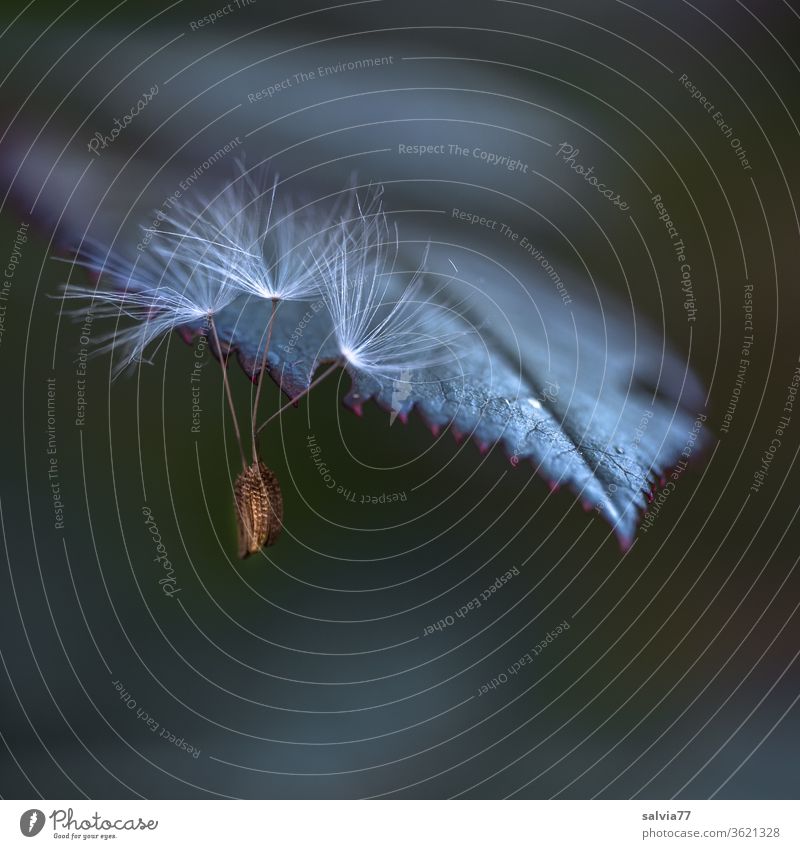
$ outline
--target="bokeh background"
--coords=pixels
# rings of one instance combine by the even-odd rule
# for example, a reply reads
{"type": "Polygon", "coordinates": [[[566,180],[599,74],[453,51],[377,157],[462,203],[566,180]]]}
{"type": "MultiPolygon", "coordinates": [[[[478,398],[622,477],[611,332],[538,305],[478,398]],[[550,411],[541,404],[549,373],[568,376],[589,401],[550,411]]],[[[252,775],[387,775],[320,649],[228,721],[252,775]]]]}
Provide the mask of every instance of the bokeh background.
{"type": "MultiPolygon", "coordinates": [[[[234,3],[214,24],[191,25],[219,8],[204,4],[4,3],[0,73],[3,265],[16,258],[2,304],[2,548],[0,576],[0,792],[5,798],[250,797],[797,798],[800,756],[797,500],[800,407],[792,414],[759,492],[749,490],[776,431],[798,360],[798,78],[800,10],[793,2],[480,2],[234,3]],[[237,561],[230,481],[237,463],[218,368],[207,352],[200,434],[191,433],[193,348],[175,335],[142,370],[111,383],[109,357],[88,361],[86,424],[75,426],[80,330],[53,297],[74,271],[54,260],[73,231],[89,227],[124,246],[185,176],[235,136],[249,161],[265,161],[312,198],[339,190],[350,175],[386,184],[386,206],[410,232],[480,249],[519,272],[534,291],[552,286],[539,265],[497,235],[429,211],[464,207],[503,220],[538,243],[576,293],[597,289],[606,309],[627,311],[688,364],[707,390],[707,439],[651,527],[624,551],[608,526],[566,491],[554,492],[523,463],[431,431],[413,414],[405,425],[370,403],[357,418],[339,404],[348,378],[328,380],[269,432],[264,451],[283,486],[287,524],[281,543],[258,557],[237,561]],[[645,185],[665,198],[690,252],[698,317],[689,324],[668,242],[645,185]],[[638,228],[564,168],[549,146],[568,141],[628,200],[638,228]],[[535,178],[455,157],[401,157],[397,143],[478,146],[529,162],[535,178]],[[301,72],[369,57],[392,57],[392,63],[315,78],[252,102],[247,96],[301,72]],[[160,93],[98,158],[85,147],[155,83],[160,93]],[[55,378],[55,437],[65,528],[55,528],[49,473],[48,378],[55,378]],[[730,427],[721,429],[739,374],[747,283],[752,284],[754,346],[730,427]],[[181,592],[167,598],[141,508],[152,510],[181,592]],[[684,73],[722,114],[747,153],[746,170],[722,129],[679,80],[684,73]],[[514,677],[478,695],[564,621],[569,625],[514,677]],[[323,486],[307,444],[312,434],[336,483],[355,494],[355,503],[323,486]],[[511,570],[511,579],[463,619],[453,614],[511,570]],[[362,505],[360,496],[403,493],[405,501],[362,505]]],[[[253,385],[234,363],[230,372],[238,406],[246,409],[253,385]]],[[[222,160],[197,179],[200,192],[224,177],[222,160]]],[[[265,407],[280,404],[278,389],[269,385],[265,407]]]]}

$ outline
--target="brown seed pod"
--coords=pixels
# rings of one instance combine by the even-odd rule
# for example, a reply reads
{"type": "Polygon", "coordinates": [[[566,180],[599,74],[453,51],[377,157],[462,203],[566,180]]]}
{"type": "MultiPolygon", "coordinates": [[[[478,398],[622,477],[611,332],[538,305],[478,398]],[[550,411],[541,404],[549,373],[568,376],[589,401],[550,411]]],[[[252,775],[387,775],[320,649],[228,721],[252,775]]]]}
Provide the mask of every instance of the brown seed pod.
{"type": "Polygon", "coordinates": [[[274,473],[259,460],[240,473],[235,482],[234,491],[238,525],[239,558],[243,559],[276,542],[282,527],[283,517],[283,504],[280,486],[274,473]]]}

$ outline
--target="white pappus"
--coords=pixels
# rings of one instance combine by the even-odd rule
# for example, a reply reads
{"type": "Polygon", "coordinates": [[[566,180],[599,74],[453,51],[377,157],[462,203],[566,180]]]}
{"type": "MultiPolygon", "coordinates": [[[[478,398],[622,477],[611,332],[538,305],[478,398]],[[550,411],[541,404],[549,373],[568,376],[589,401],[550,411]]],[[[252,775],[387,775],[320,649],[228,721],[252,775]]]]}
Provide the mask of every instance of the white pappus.
{"type": "Polygon", "coordinates": [[[295,209],[292,200],[278,193],[278,178],[274,178],[270,187],[263,167],[246,168],[243,160],[236,160],[238,176],[211,200],[199,200],[182,207],[178,213],[165,219],[168,229],[162,227],[152,230],[160,244],[167,243],[186,262],[201,267],[246,295],[271,302],[271,312],[261,340],[263,346],[251,415],[252,450],[254,463],[258,453],[256,441],[258,410],[276,312],[281,301],[310,299],[320,293],[320,268],[330,264],[340,247],[337,217],[355,218],[356,199],[353,191],[346,189],[324,213],[317,203],[295,209]]]}
{"type": "Polygon", "coordinates": [[[246,465],[239,426],[227,377],[227,360],[224,356],[217,332],[214,317],[237,297],[238,292],[227,280],[209,272],[207,268],[192,263],[163,249],[141,254],[131,261],[117,254],[111,254],[94,242],[84,242],[73,262],[88,269],[99,276],[96,288],[65,285],[62,298],[89,300],[95,316],[120,319],[125,316],[136,323],[122,329],[116,328],[100,338],[100,346],[95,353],[122,350],[114,371],[116,376],[132,364],[144,360],[146,350],[153,344],[158,345],[173,329],[190,328],[212,336],[220,359],[225,390],[242,463],[246,465]]]}
{"type": "Polygon", "coordinates": [[[237,291],[225,280],[162,250],[140,254],[131,261],[119,254],[108,252],[98,243],[88,242],[81,246],[73,263],[86,268],[99,277],[96,286],[66,285],[63,289],[64,300],[89,300],[96,316],[110,318],[126,317],[136,321],[134,325],[111,331],[101,338],[100,353],[112,350],[120,354],[114,370],[117,375],[133,363],[144,360],[147,349],[161,340],[172,330],[187,327],[197,328],[206,325],[238,295],[237,291]]]}
{"type": "Polygon", "coordinates": [[[444,287],[426,293],[423,283],[425,258],[415,271],[408,272],[397,269],[400,244],[396,227],[389,226],[382,208],[362,214],[356,228],[343,229],[342,244],[334,258],[321,264],[323,285],[322,293],[333,322],[333,331],[342,360],[355,370],[376,376],[393,378],[400,372],[408,373],[458,359],[460,347],[467,332],[463,323],[458,321],[455,308],[436,301],[435,297],[444,287]]]}
{"type": "Polygon", "coordinates": [[[435,290],[426,292],[423,283],[424,260],[414,272],[401,271],[398,266],[400,244],[396,228],[389,225],[380,203],[381,189],[371,187],[364,206],[357,201],[358,215],[341,221],[339,246],[334,255],[315,259],[321,281],[322,295],[329,312],[339,356],[300,393],[263,423],[259,431],[340,367],[375,378],[401,380],[406,388],[405,400],[410,397],[412,385],[427,378],[414,376],[422,370],[439,365],[460,364],[466,340],[474,331],[459,313],[461,302],[453,304],[435,300],[453,278],[449,278],[435,290]]]}
{"type": "Polygon", "coordinates": [[[298,210],[294,209],[291,199],[279,195],[277,177],[268,185],[264,168],[247,169],[242,161],[236,160],[238,175],[213,198],[190,201],[172,215],[165,218],[166,225],[147,231],[174,243],[175,252],[191,263],[200,265],[216,276],[223,277],[244,294],[271,301],[302,300],[314,297],[319,291],[318,275],[311,257],[334,251],[335,243],[329,218],[324,217],[318,206],[311,204],[298,210]]]}

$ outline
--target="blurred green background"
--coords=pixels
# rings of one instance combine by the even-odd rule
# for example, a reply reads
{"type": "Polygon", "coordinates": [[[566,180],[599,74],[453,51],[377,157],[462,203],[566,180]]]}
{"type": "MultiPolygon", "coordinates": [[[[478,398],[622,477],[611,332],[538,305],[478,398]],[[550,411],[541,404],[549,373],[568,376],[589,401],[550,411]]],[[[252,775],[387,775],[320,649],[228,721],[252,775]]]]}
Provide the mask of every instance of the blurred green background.
{"type": "MultiPolygon", "coordinates": [[[[7,797],[195,797],[503,796],[796,798],[798,788],[796,458],[800,421],[792,420],[760,493],[747,493],[772,438],[797,361],[797,49],[800,21],[784,4],[665,3],[561,3],[553,10],[500,3],[374,3],[336,9],[258,2],[197,35],[186,27],[213,8],[123,4],[92,31],[104,5],[36,3],[3,35],[4,187],[12,186],[0,217],[0,244],[10,256],[20,221],[32,225],[10,289],[0,354],[4,397],[0,649],[0,793],[7,797]],[[475,445],[432,435],[417,415],[404,425],[370,403],[359,418],[338,404],[350,381],[332,377],[266,433],[264,457],[282,482],[288,526],[279,544],[258,557],[238,562],[230,488],[237,461],[217,363],[204,358],[201,433],[191,433],[192,346],[171,337],[142,371],[110,383],[109,357],[89,361],[86,426],[73,425],[81,325],[61,316],[56,295],[70,268],[49,258],[61,249],[46,200],[67,194],[50,180],[34,213],[29,210],[47,172],[7,173],[38,131],[59,148],[75,131],[74,156],[90,134],[126,110],[141,76],[184,61],[182,50],[199,58],[113,146],[113,157],[137,151],[115,198],[135,197],[164,152],[195,162],[248,124],[282,118],[257,141],[268,157],[292,140],[352,124],[424,111],[428,123],[408,128],[410,142],[482,138],[443,122],[451,113],[559,141],[573,137],[639,208],[644,243],[590,195],[581,196],[601,228],[545,184],[526,186],[512,173],[489,174],[478,188],[440,186],[431,179],[470,179],[453,164],[370,159],[314,171],[297,180],[315,194],[336,189],[350,169],[391,186],[386,201],[397,210],[472,203],[545,240],[548,229],[498,193],[518,194],[563,227],[604,293],[633,301],[634,314],[655,326],[709,388],[709,441],[648,533],[624,553],[605,523],[494,449],[484,459],[475,445]],[[191,136],[233,102],[225,88],[192,106],[190,97],[231,68],[301,45],[301,61],[278,57],[231,88],[239,97],[296,67],[375,54],[466,57],[485,62],[398,62],[390,76],[335,81],[355,91],[407,86],[410,91],[348,105],[313,106],[336,92],[319,86],[243,116],[244,108],[191,136]],[[618,155],[664,195],[690,246],[700,313],[690,340],[681,301],[668,281],[671,259],[646,194],[618,155]],[[161,12],[72,93],[79,72],[54,70],[27,104],[22,104],[74,33],[89,32],[76,51],[87,64],[151,16],[161,12]],[[754,286],[755,340],[752,360],[729,434],[719,433],[738,370],[746,266],[754,286]],[[754,170],[745,173],[712,120],[675,81],[684,72],[710,95],[746,143],[754,170]],[[56,439],[66,528],[55,530],[48,476],[47,385],[56,377],[56,439]],[[337,483],[358,494],[406,493],[405,502],[356,505],[323,486],[307,445],[313,434],[337,483]],[[174,566],[180,594],[166,598],[141,508],[149,506],[174,566]],[[571,626],[516,676],[482,696],[476,694],[566,619],[571,626]],[[513,567],[520,571],[479,609],[428,636],[425,629],[457,611],[513,567]],[[180,34],[81,125],[91,101],[147,53],[180,34]],[[159,108],[180,109],[179,126],[147,140],[159,108]],[[197,758],[152,731],[137,709],[201,753],[197,758]],[[425,91],[436,87],[472,89],[470,95],[425,91]],[[254,35],[255,28],[289,17],[295,18],[254,35]],[[115,681],[137,702],[126,708],[115,681]],[[508,94],[487,101],[476,90],[508,94]],[[653,264],[666,279],[653,285],[653,264]]],[[[384,128],[348,131],[279,157],[284,173],[382,143],[384,128]]],[[[246,411],[253,386],[234,362],[229,369],[238,408],[246,411]]],[[[501,148],[533,154],[529,141],[498,128],[487,131],[501,148]]],[[[462,229],[455,237],[502,256],[507,247],[462,229]]],[[[559,238],[547,250],[565,266],[574,257],[559,238]]],[[[91,179],[119,165],[109,154],[92,166],[91,179]]],[[[567,178],[543,153],[539,166],[556,181],[567,178]]],[[[263,407],[277,408],[279,393],[270,383],[263,407]]],[[[175,171],[151,189],[153,206],[175,171]]]]}

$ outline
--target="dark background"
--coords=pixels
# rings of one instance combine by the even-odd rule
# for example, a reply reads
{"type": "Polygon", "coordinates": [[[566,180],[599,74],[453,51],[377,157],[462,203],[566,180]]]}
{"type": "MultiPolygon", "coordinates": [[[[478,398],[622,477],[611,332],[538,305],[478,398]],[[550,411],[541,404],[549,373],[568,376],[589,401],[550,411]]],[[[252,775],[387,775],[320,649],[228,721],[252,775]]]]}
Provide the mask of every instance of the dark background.
{"type": "MultiPolygon", "coordinates": [[[[3,56],[4,194],[0,241],[9,256],[20,221],[32,224],[11,288],[2,343],[2,567],[0,571],[0,793],[5,797],[485,797],[798,798],[797,456],[800,408],[792,418],[760,493],[747,491],[773,436],[800,352],[797,329],[799,10],[783,2],[499,3],[361,3],[337,9],[259,1],[196,33],[188,23],[214,10],[204,4],[123,4],[114,11],[91,3],[4,6],[3,56]],[[70,269],[51,260],[69,226],[83,227],[95,201],[72,199],[57,229],[67,192],[34,157],[50,143],[83,170],[86,140],[129,109],[143,90],[190,63],[89,171],[103,195],[110,175],[122,175],[101,205],[100,223],[123,243],[176,182],[229,138],[269,121],[276,122],[247,140],[247,157],[268,158],[311,195],[337,190],[350,172],[387,184],[387,204],[418,230],[443,233],[528,269],[532,285],[548,285],[539,268],[488,235],[407,210],[459,206],[480,209],[534,235],[579,284],[579,255],[603,293],[628,302],[691,366],[708,390],[709,440],[648,532],[623,552],[605,523],[500,454],[432,435],[414,414],[405,427],[371,404],[356,418],[337,403],[347,382],[328,381],[270,432],[264,448],[283,486],[288,526],[279,544],[260,557],[237,561],[230,484],[236,461],[216,363],[204,373],[202,432],[190,434],[192,350],[175,335],[140,372],[110,383],[108,357],[90,361],[86,426],[73,426],[79,325],[60,317],[55,295],[70,269]],[[573,141],[632,203],[645,243],[605,203],[571,185],[585,208],[564,198],[565,170],[528,137],[573,141]],[[457,143],[507,151],[534,163],[553,183],[450,161],[407,162],[390,155],[353,156],[402,141],[457,143]],[[699,313],[691,339],[662,231],[636,173],[666,198],[690,248],[699,313]],[[223,114],[253,91],[296,71],[369,55],[394,55],[392,68],[341,74],[223,114]],[[745,279],[754,283],[754,355],[729,433],[719,431],[737,376],[745,279]],[[47,475],[46,383],[57,378],[57,440],[66,529],[54,530],[47,475]],[[337,482],[359,493],[406,492],[405,503],[353,505],[322,487],[306,447],[313,433],[337,482]],[[676,80],[684,72],[709,96],[746,146],[753,171],[744,171],[717,126],[676,80]],[[149,505],[175,568],[180,594],[165,597],[141,505],[149,505]],[[510,681],[478,698],[477,691],[566,619],[571,626],[510,681]],[[425,628],[454,612],[513,567],[520,571],[479,610],[426,637],[425,628]],[[159,738],[120,700],[116,680],[157,723],[201,751],[198,758],[159,738]],[[16,176],[8,165],[31,144],[34,155],[16,176]],[[572,244],[530,213],[526,204],[546,214],[572,244]],[[117,237],[113,209],[131,213],[117,237]]],[[[240,369],[230,368],[239,409],[247,407],[252,386],[240,369]]],[[[278,391],[270,384],[264,406],[277,407],[278,391]]]]}

